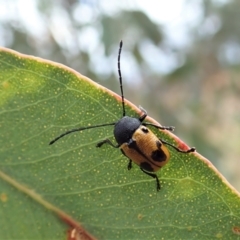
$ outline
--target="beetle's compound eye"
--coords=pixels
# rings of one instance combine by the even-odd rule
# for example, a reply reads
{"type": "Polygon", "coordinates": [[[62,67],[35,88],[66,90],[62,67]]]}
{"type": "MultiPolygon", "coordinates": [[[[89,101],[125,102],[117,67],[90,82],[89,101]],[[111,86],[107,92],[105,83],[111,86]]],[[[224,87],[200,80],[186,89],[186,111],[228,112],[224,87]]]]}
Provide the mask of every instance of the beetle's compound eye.
{"type": "Polygon", "coordinates": [[[143,133],[148,133],[149,131],[147,127],[142,126],[141,129],[143,133]]]}

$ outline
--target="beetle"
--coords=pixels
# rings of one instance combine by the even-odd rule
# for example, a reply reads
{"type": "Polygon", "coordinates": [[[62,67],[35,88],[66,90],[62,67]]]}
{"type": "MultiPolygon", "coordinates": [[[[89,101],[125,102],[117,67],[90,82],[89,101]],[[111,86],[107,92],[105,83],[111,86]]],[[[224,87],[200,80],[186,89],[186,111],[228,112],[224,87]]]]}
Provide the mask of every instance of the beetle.
{"type": "Polygon", "coordinates": [[[70,130],[60,135],[54,139],[49,143],[51,145],[61,138],[71,133],[84,130],[108,126],[114,126],[113,134],[117,143],[118,144],[114,144],[110,139],[105,139],[97,143],[96,147],[100,147],[107,144],[114,148],[120,148],[121,152],[129,159],[128,170],[132,169],[132,162],[138,165],[143,172],[156,180],[156,188],[158,192],[161,188],[159,179],[155,172],[156,172],[168,162],[170,158],[170,154],[168,148],[165,146],[167,145],[171,147],[177,151],[181,153],[190,153],[195,151],[194,147],[190,148],[186,151],[182,150],[175,146],[157,137],[147,126],[155,127],[157,129],[173,131],[174,127],[165,126],[161,126],[148,122],[143,122],[147,116],[147,112],[140,106],[139,108],[142,114],[139,118],[134,117],[126,116],[124,95],[123,92],[122,78],[120,66],[120,62],[121,52],[123,44],[121,40],[118,55],[118,70],[122,104],[122,118],[116,122],[110,123],[101,124],[92,126],[82,127],[70,130]]]}

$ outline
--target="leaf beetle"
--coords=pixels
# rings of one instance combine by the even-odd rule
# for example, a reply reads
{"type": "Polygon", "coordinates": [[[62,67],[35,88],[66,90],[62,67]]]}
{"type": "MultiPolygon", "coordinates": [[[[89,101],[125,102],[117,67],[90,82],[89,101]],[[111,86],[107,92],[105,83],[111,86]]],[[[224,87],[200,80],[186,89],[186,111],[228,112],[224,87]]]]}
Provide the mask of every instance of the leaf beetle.
{"type": "Polygon", "coordinates": [[[138,108],[142,111],[142,115],[138,118],[126,116],[125,108],[125,104],[123,92],[122,79],[120,67],[120,61],[122,46],[123,44],[121,40],[120,44],[118,56],[118,70],[122,102],[122,106],[123,114],[122,118],[116,122],[96,125],[92,126],[76,128],[68,131],[60,135],[51,141],[48,145],[51,145],[61,138],[71,133],[99,127],[112,126],[114,125],[113,133],[117,144],[112,143],[109,139],[105,139],[97,143],[96,147],[100,147],[105,144],[107,144],[115,148],[120,148],[121,152],[129,159],[128,170],[132,169],[132,162],[138,165],[143,172],[156,180],[156,187],[158,192],[161,188],[159,179],[155,172],[156,172],[168,162],[170,158],[170,154],[168,148],[165,146],[167,145],[171,147],[177,151],[183,153],[187,153],[194,152],[196,148],[192,147],[185,151],[157,137],[147,126],[155,127],[157,129],[173,131],[175,127],[168,127],[156,125],[148,122],[143,122],[147,116],[147,112],[141,107],[138,108]]]}

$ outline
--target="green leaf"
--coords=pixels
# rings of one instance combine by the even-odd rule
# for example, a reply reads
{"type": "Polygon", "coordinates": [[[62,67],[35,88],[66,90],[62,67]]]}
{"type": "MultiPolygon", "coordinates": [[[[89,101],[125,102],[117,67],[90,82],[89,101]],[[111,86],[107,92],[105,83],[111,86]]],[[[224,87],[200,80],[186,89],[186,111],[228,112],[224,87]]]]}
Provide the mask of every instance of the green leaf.
{"type": "MultiPolygon", "coordinates": [[[[82,224],[86,238],[88,232],[99,239],[240,239],[235,230],[240,224],[240,195],[226,181],[210,162],[197,153],[181,154],[170,148],[171,157],[169,162],[158,174],[163,188],[156,192],[155,180],[141,172],[136,164],[131,171],[127,170],[128,159],[118,150],[105,145],[100,148],[95,147],[96,143],[106,138],[113,140],[113,126],[98,128],[70,134],[50,146],[49,142],[61,133],[73,128],[117,121],[122,115],[121,97],[64,66],[44,60],[24,55],[2,48],[0,54],[0,154],[0,209],[1,213],[0,224],[0,239],[66,239],[67,231],[77,227],[83,235],[82,224]]],[[[171,132],[153,130],[159,137],[183,149],[187,149],[186,145],[171,132]]],[[[139,116],[140,110],[127,101],[126,111],[129,116],[139,116]]],[[[156,123],[152,118],[146,120],[156,123]]],[[[87,239],[94,239],[89,235],[87,239]]]]}

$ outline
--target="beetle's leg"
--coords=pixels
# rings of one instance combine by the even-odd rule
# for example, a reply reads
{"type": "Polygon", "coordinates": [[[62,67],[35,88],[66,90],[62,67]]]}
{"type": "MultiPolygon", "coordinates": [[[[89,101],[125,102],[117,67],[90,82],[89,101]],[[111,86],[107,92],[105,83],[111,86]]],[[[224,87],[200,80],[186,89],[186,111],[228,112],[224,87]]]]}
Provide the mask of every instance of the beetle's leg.
{"type": "Polygon", "coordinates": [[[159,129],[164,130],[174,131],[174,128],[176,127],[170,126],[161,126],[157,125],[147,122],[143,123],[142,124],[142,125],[147,126],[152,126],[159,129]]]}
{"type": "Polygon", "coordinates": [[[122,149],[120,149],[123,155],[129,159],[129,162],[127,167],[129,171],[132,167],[132,160],[126,156],[126,155],[122,149]]]}
{"type": "Polygon", "coordinates": [[[102,141],[98,143],[97,143],[96,147],[100,147],[104,144],[108,144],[115,148],[119,148],[119,147],[118,143],[117,145],[115,145],[108,139],[106,139],[102,141]]]}
{"type": "Polygon", "coordinates": [[[182,150],[173,145],[169,143],[164,141],[165,140],[160,139],[161,142],[172,147],[173,148],[177,151],[182,153],[186,153],[195,152],[196,148],[195,150],[195,147],[193,147],[185,151],[186,150],[182,150]]]}
{"type": "Polygon", "coordinates": [[[143,115],[139,117],[140,122],[144,121],[144,120],[147,116],[147,111],[140,106],[139,105],[139,109],[144,113],[143,115]]]}
{"type": "Polygon", "coordinates": [[[145,170],[142,168],[140,168],[144,173],[150,176],[151,176],[151,177],[156,179],[157,191],[159,191],[161,189],[160,182],[157,175],[153,173],[150,173],[145,170]]]}
{"type": "Polygon", "coordinates": [[[133,160],[129,159],[128,167],[127,167],[129,171],[132,167],[132,161],[133,160]]]}

